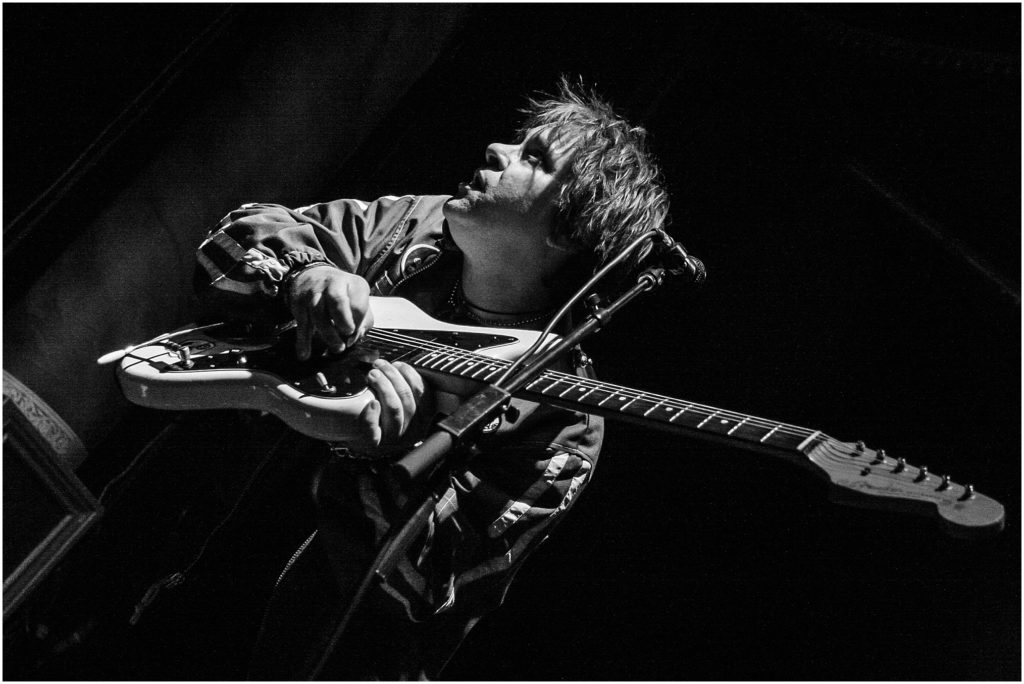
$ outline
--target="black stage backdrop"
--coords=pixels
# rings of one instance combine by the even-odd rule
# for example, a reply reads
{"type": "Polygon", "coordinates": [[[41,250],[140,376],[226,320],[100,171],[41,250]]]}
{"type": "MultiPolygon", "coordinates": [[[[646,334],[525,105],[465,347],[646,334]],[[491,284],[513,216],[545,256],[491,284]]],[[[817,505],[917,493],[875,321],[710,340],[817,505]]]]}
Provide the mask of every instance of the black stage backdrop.
{"type": "MultiPolygon", "coordinates": [[[[1007,505],[1007,529],[996,539],[970,543],[946,537],[929,518],[835,506],[812,476],[766,457],[625,425],[612,425],[596,478],[571,515],[525,567],[504,608],[478,625],[444,674],[449,679],[1020,679],[1020,8],[1014,5],[571,5],[459,6],[5,6],[4,19],[5,365],[65,414],[91,450],[78,475],[98,494],[160,429],[163,437],[107,492],[105,521],[5,629],[5,678],[238,679],[268,586],[308,526],[304,461],[287,455],[301,446],[268,421],[137,411],[118,399],[109,376],[84,392],[108,399],[90,415],[60,403],[70,389],[31,371],[40,359],[27,330],[49,315],[36,309],[40,287],[65,307],[92,281],[39,284],[64,260],[95,260],[88,232],[193,124],[193,117],[269,55],[311,40],[319,51],[353,52],[345,63],[361,85],[397,81],[348,136],[335,136],[311,174],[270,130],[274,124],[315,142],[341,126],[312,99],[267,126],[248,120],[280,91],[240,99],[217,120],[233,140],[206,139],[210,154],[173,165],[205,177],[234,174],[241,179],[218,196],[199,186],[180,195],[190,242],[242,200],[301,204],[344,197],[450,192],[481,163],[486,143],[508,140],[525,94],[552,88],[559,74],[580,75],[647,128],[673,195],[673,233],[709,267],[706,286],[695,292],[670,282],[625,312],[587,345],[603,380],[822,430],[840,440],[859,440],[976,487],[1007,505]],[[183,585],[162,592],[133,627],[127,621],[144,590],[170,570],[181,570],[227,511],[235,508],[183,585]],[[407,45],[391,33],[423,15],[433,21],[407,45]],[[81,172],[44,191],[100,135],[81,172]],[[424,53],[415,73],[403,72],[402,50],[424,53]],[[255,152],[219,158],[212,150],[226,143],[255,152]],[[144,90],[168,72],[176,74],[159,93],[144,90]],[[261,475],[235,507],[251,475],[261,475]],[[279,458],[262,460],[280,441],[279,458]]],[[[330,65],[299,53],[286,79],[315,92],[330,65]]],[[[110,333],[93,343],[102,350],[124,345],[106,322],[121,315],[109,309],[83,327],[110,333]]],[[[118,275],[122,289],[162,277],[138,268],[118,275]]],[[[48,340],[47,355],[70,354],[68,342],[48,340]]],[[[184,324],[190,311],[184,304],[167,315],[184,324]]]]}

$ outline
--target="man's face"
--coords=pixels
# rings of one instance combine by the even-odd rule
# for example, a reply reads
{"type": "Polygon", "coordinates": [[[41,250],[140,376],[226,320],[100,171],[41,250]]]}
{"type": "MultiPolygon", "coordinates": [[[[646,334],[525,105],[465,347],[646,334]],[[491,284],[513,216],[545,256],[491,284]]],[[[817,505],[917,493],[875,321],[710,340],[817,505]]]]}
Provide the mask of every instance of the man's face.
{"type": "Polygon", "coordinates": [[[549,127],[530,130],[521,143],[509,145],[497,143],[487,146],[485,167],[477,170],[470,183],[460,183],[457,194],[445,205],[444,210],[454,240],[464,252],[478,246],[491,249],[514,245],[523,249],[528,244],[542,244],[548,241],[554,227],[558,192],[570,173],[572,157],[571,144],[556,136],[549,127]]]}

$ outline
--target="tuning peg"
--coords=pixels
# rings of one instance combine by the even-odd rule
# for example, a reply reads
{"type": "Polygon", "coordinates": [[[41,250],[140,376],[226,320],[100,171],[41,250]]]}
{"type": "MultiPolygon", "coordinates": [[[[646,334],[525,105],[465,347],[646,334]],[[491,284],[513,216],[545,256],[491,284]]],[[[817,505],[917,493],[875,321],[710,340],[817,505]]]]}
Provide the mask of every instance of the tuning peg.
{"type": "Polygon", "coordinates": [[[903,471],[906,467],[906,463],[905,459],[901,457],[897,459],[896,465],[893,470],[893,473],[899,473],[903,471]]]}
{"type": "Polygon", "coordinates": [[[940,483],[938,487],[937,486],[937,491],[943,491],[949,488],[950,484],[950,477],[947,475],[943,475],[940,483]]]}
{"type": "Polygon", "coordinates": [[[914,482],[919,482],[923,481],[927,479],[929,474],[927,466],[921,466],[919,469],[919,474],[914,480],[914,482]]]}
{"type": "Polygon", "coordinates": [[[866,445],[864,441],[857,441],[855,446],[856,446],[857,451],[862,452],[864,452],[866,448],[866,445]]]}
{"type": "Polygon", "coordinates": [[[875,462],[880,464],[885,462],[886,453],[884,449],[878,449],[876,453],[876,460],[875,462]]]}
{"type": "Polygon", "coordinates": [[[973,498],[975,492],[972,484],[968,484],[965,486],[965,490],[959,500],[963,501],[973,498]]]}

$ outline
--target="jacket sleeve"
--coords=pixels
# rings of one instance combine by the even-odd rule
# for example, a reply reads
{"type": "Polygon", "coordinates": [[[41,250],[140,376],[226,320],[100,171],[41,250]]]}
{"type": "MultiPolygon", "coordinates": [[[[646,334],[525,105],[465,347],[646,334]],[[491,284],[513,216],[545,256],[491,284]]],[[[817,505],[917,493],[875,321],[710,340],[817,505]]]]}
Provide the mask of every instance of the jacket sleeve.
{"type": "Polygon", "coordinates": [[[389,196],[370,202],[346,199],[294,209],[274,204],[246,204],[223,218],[198,249],[194,286],[206,311],[222,316],[269,322],[287,317],[281,293],[288,275],[312,263],[325,263],[364,277],[378,256],[383,257],[402,233],[420,198],[412,196],[395,197],[389,196]]]}

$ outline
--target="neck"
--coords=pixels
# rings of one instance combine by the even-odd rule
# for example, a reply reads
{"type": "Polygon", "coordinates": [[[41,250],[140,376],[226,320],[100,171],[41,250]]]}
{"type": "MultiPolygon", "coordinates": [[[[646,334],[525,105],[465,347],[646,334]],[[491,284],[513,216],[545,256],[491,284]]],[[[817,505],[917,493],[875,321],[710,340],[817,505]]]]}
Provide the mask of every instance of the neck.
{"type": "Polygon", "coordinates": [[[557,303],[554,291],[542,282],[540,274],[530,269],[511,269],[504,263],[498,268],[491,268],[465,260],[462,273],[462,291],[465,302],[478,316],[497,320],[518,318],[550,309],[557,303]]]}

